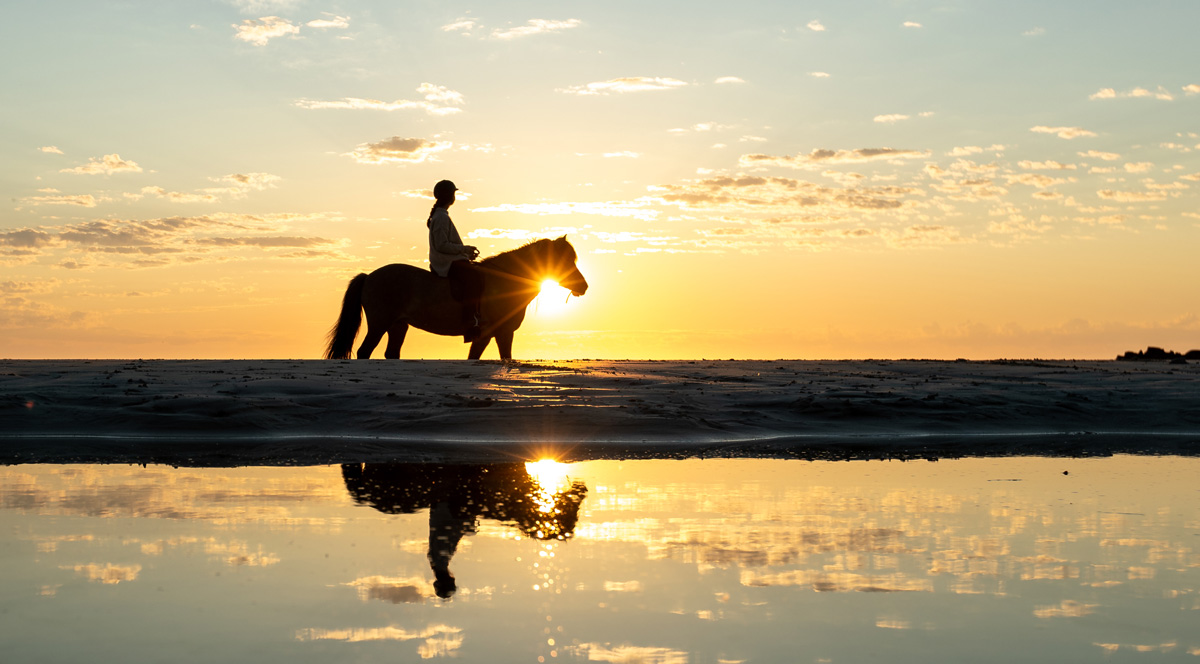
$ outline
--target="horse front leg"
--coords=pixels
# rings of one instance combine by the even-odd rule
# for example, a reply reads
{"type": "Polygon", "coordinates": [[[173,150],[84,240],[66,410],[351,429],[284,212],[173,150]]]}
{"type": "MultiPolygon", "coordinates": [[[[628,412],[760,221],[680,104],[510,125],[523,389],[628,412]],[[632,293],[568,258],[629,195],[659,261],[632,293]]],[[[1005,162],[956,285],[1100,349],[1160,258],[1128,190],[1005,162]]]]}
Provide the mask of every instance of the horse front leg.
{"type": "Polygon", "coordinates": [[[471,360],[479,360],[491,340],[491,337],[482,337],[472,342],[469,352],[468,359],[471,360]]]}
{"type": "Polygon", "coordinates": [[[514,332],[510,331],[508,332],[498,332],[495,336],[497,346],[502,360],[512,360],[512,347],[514,332]]]}

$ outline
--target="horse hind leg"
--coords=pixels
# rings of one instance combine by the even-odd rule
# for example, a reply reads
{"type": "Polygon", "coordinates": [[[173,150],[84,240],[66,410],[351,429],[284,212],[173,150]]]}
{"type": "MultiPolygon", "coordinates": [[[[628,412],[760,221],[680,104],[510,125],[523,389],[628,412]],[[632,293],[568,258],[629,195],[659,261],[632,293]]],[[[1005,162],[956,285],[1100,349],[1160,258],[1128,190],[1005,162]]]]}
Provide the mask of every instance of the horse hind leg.
{"type": "Polygon", "coordinates": [[[384,329],[377,325],[370,325],[368,320],[368,329],[363,341],[356,353],[357,359],[369,359],[374,350],[380,342],[384,333],[384,329]]]}
{"type": "Polygon", "coordinates": [[[502,360],[512,360],[512,347],[514,332],[502,332],[495,335],[496,343],[502,360]]]}
{"type": "Polygon", "coordinates": [[[399,359],[401,347],[406,336],[409,327],[408,323],[398,322],[389,327],[387,331],[388,339],[384,355],[386,359],[399,359]]]}

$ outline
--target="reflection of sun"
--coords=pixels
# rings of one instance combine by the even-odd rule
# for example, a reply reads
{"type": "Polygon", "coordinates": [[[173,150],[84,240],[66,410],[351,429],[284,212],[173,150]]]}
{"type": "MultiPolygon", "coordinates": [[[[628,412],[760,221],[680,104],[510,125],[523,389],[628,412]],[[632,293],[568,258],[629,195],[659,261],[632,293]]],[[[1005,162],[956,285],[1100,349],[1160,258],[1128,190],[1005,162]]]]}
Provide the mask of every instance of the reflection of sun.
{"type": "Polygon", "coordinates": [[[565,310],[570,291],[560,285],[552,279],[545,279],[541,284],[539,293],[535,301],[536,312],[540,314],[557,315],[565,310]]]}
{"type": "Polygon", "coordinates": [[[531,496],[538,505],[539,510],[546,515],[555,511],[556,506],[555,495],[570,484],[567,475],[568,465],[549,459],[542,459],[536,462],[526,462],[525,467],[528,474],[538,485],[538,495],[531,496]]]}

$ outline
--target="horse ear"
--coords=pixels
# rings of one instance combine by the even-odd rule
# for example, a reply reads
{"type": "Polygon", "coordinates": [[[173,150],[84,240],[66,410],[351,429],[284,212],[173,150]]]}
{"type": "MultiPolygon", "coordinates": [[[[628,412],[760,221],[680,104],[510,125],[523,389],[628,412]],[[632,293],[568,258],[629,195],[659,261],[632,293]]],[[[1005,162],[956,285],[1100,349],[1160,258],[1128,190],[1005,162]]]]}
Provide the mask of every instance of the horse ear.
{"type": "Polygon", "coordinates": [[[556,241],[566,241],[567,237],[567,236],[565,233],[564,235],[557,239],[556,241]]]}

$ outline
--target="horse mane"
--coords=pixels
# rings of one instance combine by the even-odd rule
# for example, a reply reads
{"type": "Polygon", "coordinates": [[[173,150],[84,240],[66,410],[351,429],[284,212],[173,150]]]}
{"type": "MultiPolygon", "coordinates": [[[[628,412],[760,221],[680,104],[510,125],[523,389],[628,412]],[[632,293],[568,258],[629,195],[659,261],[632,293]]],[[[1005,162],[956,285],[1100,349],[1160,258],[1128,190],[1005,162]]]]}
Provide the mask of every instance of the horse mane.
{"type": "Polygon", "coordinates": [[[494,263],[498,262],[503,263],[506,258],[515,257],[516,254],[524,254],[531,248],[536,245],[543,245],[554,242],[548,238],[542,238],[525,243],[520,246],[480,260],[480,265],[485,265],[493,268],[497,267],[494,263]]]}

